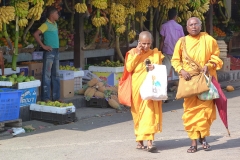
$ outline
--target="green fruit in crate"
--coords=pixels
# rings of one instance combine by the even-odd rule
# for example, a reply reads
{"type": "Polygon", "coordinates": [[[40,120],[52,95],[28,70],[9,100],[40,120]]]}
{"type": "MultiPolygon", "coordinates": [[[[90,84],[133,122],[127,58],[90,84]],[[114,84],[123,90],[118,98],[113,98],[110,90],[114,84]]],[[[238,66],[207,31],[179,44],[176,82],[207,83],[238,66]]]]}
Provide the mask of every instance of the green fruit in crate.
{"type": "Polygon", "coordinates": [[[40,105],[46,105],[46,103],[44,102],[40,102],[40,105]]]}
{"type": "Polygon", "coordinates": [[[11,77],[15,79],[16,77],[17,79],[17,75],[16,74],[12,74],[11,77]]]}
{"type": "Polygon", "coordinates": [[[73,106],[73,103],[69,103],[68,106],[73,106]]]}
{"type": "Polygon", "coordinates": [[[28,78],[27,78],[23,81],[28,82],[31,80],[28,78]]]}
{"type": "Polygon", "coordinates": [[[23,79],[18,77],[16,80],[18,84],[19,83],[23,82],[23,79]]]}
{"type": "Polygon", "coordinates": [[[35,80],[34,76],[31,76],[29,77],[30,81],[34,81],[35,80]]]}

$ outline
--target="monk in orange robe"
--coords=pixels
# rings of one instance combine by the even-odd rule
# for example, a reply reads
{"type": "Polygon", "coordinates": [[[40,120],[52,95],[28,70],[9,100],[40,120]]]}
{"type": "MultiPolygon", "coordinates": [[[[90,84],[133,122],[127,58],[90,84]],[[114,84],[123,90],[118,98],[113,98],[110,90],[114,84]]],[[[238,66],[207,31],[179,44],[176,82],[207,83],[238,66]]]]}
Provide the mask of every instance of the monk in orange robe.
{"type": "Polygon", "coordinates": [[[162,101],[142,100],[140,94],[140,88],[147,75],[147,69],[150,70],[154,69],[154,64],[162,64],[162,60],[164,57],[162,53],[156,49],[152,50],[150,48],[152,41],[152,36],[150,32],[144,31],[140,33],[139,38],[138,46],[130,50],[126,64],[126,68],[128,72],[132,72],[132,98],[131,111],[134,123],[134,129],[136,137],[136,141],[138,142],[137,149],[145,149],[143,141],[146,140],[148,141],[147,147],[147,151],[154,152],[158,149],[151,143],[154,139],[154,134],[162,131],[162,101]],[[145,66],[146,59],[150,60],[151,64],[145,66]]]}
{"type": "MultiPolygon", "coordinates": [[[[208,100],[204,101],[195,96],[184,99],[183,108],[184,106],[184,112],[182,117],[185,130],[187,131],[189,137],[192,141],[191,147],[186,151],[189,153],[193,153],[197,151],[197,140],[198,138],[200,143],[201,143],[204,150],[210,150],[211,148],[207,142],[205,137],[210,136],[210,128],[212,123],[216,118],[216,108],[215,104],[213,100],[208,100]]],[[[187,22],[187,30],[189,35],[185,36],[186,47],[186,51],[189,56],[196,62],[200,64],[204,73],[209,73],[209,75],[213,76],[217,79],[216,71],[222,67],[223,63],[219,57],[220,51],[218,46],[216,40],[206,33],[204,32],[200,32],[201,28],[201,21],[195,17],[191,17],[187,22]]],[[[184,58],[183,53],[183,48],[182,39],[179,39],[175,46],[174,53],[171,61],[172,65],[177,72],[187,81],[191,79],[191,75],[188,73],[192,70],[192,64],[190,67],[190,62],[184,58]]]]}

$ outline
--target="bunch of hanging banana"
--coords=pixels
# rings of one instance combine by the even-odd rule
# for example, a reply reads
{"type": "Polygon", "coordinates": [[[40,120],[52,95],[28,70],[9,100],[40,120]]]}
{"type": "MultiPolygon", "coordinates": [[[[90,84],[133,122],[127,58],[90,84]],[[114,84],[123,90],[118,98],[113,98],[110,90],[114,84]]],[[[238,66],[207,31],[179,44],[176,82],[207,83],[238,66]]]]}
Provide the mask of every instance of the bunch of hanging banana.
{"type": "Polygon", "coordinates": [[[181,5],[178,6],[178,11],[180,12],[184,11],[188,11],[189,9],[190,8],[186,5],[181,4],[181,5]]]}
{"type": "Polygon", "coordinates": [[[18,21],[19,28],[20,27],[26,27],[28,23],[28,20],[25,18],[21,19],[18,21]]]}
{"type": "Polygon", "coordinates": [[[3,23],[9,24],[9,22],[15,19],[15,8],[12,6],[2,6],[4,7],[0,7],[0,22],[3,23]]]}
{"type": "Polygon", "coordinates": [[[138,0],[136,4],[136,12],[140,12],[145,13],[148,11],[148,7],[150,6],[150,0],[138,0]]]}
{"type": "Polygon", "coordinates": [[[136,33],[134,30],[131,30],[128,35],[128,37],[130,40],[135,39],[136,33]]]}
{"type": "Polygon", "coordinates": [[[193,0],[195,1],[191,1],[188,3],[189,7],[193,8],[194,10],[199,8],[201,5],[201,0],[193,0]]]}
{"type": "Polygon", "coordinates": [[[15,14],[21,18],[23,18],[27,17],[29,8],[29,3],[27,2],[20,2],[16,3],[15,11],[16,10],[15,14]]]}
{"type": "Polygon", "coordinates": [[[106,9],[107,7],[107,0],[92,0],[91,3],[93,6],[99,9],[106,9]]]}
{"type": "Polygon", "coordinates": [[[97,27],[99,27],[107,24],[108,23],[108,19],[107,18],[102,16],[103,17],[99,17],[99,18],[95,16],[94,18],[93,16],[92,23],[93,25],[97,27]]]}
{"type": "Polygon", "coordinates": [[[125,11],[125,7],[121,4],[112,3],[110,12],[110,16],[111,22],[113,25],[120,24],[124,24],[125,22],[126,15],[127,15],[125,11]]]}
{"type": "Polygon", "coordinates": [[[77,3],[77,5],[76,3],[74,7],[75,9],[78,13],[84,13],[88,10],[87,9],[86,3],[77,3]]]}
{"type": "Polygon", "coordinates": [[[167,9],[170,9],[174,7],[175,7],[175,1],[173,0],[160,0],[159,2],[161,3],[158,5],[163,6],[167,9]]]}
{"type": "Polygon", "coordinates": [[[46,6],[50,6],[56,1],[54,0],[47,0],[46,5],[46,6]]]}
{"type": "Polygon", "coordinates": [[[125,32],[126,28],[126,26],[124,25],[119,26],[116,30],[116,32],[121,34],[125,32]]]}
{"type": "Polygon", "coordinates": [[[36,4],[31,8],[30,9],[28,13],[27,19],[28,17],[28,19],[32,19],[39,20],[41,17],[41,13],[42,15],[44,2],[43,0],[38,0],[36,4]]]}
{"type": "Polygon", "coordinates": [[[201,13],[204,13],[208,11],[209,9],[209,3],[207,3],[209,2],[205,3],[198,8],[197,11],[201,13]]]}
{"type": "Polygon", "coordinates": [[[131,5],[130,7],[126,7],[125,9],[125,13],[129,15],[135,15],[135,8],[131,5]]]}
{"type": "Polygon", "coordinates": [[[118,0],[118,3],[124,5],[129,4],[131,2],[128,0],[118,0]]]}
{"type": "Polygon", "coordinates": [[[156,8],[160,5],[159,4],[158,0],[151,0],[150,3],[151,6],[155,8],[156,8]]]}
{"type": "Polygon", "coordinates": [[[192,12],[190,11],[183,11],[181,15],[182,20],[188,21],[187,20],[192,17],[192,12]]]}
{"type": "MultiPolygon", "coordinates": [[[[147,20],[145,16],[142,16],[142,21],[145,22],[147,20]]],[[[139,17],[136,17],[136,21],[139,22],[140,22],[140,21],[139,17]]]]}

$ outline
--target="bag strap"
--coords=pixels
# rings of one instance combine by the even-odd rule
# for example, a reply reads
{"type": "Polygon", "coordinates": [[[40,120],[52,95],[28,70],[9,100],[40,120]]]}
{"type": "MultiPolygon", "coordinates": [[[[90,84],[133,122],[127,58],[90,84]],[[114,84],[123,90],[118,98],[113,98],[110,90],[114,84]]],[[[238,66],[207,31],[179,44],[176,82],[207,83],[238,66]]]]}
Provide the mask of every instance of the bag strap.
{"type": "Polygon", "coordinates": [[[153,49],[154,56],[154,60],[158,59],[159,61],[160,59],[161,58],[159,53],[157,49],[155,49],[157,48],[153,49]]]}
{"type": "Polygon", "coordinates": [[[126,77],[130,72],[127,71],[126,66],[127,61],[129,53],[128,51],[125,56],[124,70],[123,73],[122,77],[126,77]]]}
{"type": "Polygon", "coordinates": [[[186,42],[185,37],[182,37],[181,40],[183,44],[183,49],[184,57],[186,58],[191,62],[197,65],[199,71],[200,69],[201,71],[201,65],[197,62],[192,59],[188,54],[186,50],[186,42]]]}

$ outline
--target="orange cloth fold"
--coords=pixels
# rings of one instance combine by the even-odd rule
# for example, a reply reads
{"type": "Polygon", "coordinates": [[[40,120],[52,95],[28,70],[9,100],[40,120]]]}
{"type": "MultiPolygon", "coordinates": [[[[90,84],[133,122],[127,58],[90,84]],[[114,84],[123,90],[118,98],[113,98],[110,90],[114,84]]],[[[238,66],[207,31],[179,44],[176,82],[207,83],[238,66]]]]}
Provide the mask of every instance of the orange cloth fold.
{"type": "Polygon", "coordinates": [[[134,123],[134,130],[136,137],[136,141],[149,140],[154,140],[154,134],[162,131],[162,102],[160,101],[144,100],[141,99],[140,92],[140,88],[147,74],[145,64],[145,60],[148,59],[153,63],[151,64],[162,64],[162,60],[164,57],[161,52],[156,49],[152,50],[150,50],[147,52],[140,55],[136,55],[135,53],[135,49],[130,49],[128,59],[126,63],[126,68],[128,72],[132,72],[132,100],[131,111],[134,123]]]}
{"type": "MultiPolygon", "coordinates": [[[[212,123],[216,118],[216,108],[213,100],[203,101],[198,99],[196,95],[189,98],[185,98],[183,103],[184,111],[182,118],[185,129],[188,133],[189,138],[194,139],[202,138],[210,135],[210,128],[212,123]]],[[[221,68],[223,64],[222,60],[219,57],[220,51],[218,46],[216,40],[211,37],[207,33],[201,32],[197,37],[193,37],[189,35],[185,37],[186,43],[186,50],[189,56],[195,61],[200,64],[202,69],[206,65],[209,70],[209,74],[217,78],[216,70],[221,68]],[[215,68],[214,66],[215,63],[215,68]]],[[[182,69],[188,72],[190,72],[193,70],[192,67],[196,67],[194,63],[190,63],[189,61],[184,58],[183,51],[183,47],[180,39],[176,44],[173,56],[171,61],[174,68],[178,73],[182,69]]]]}

